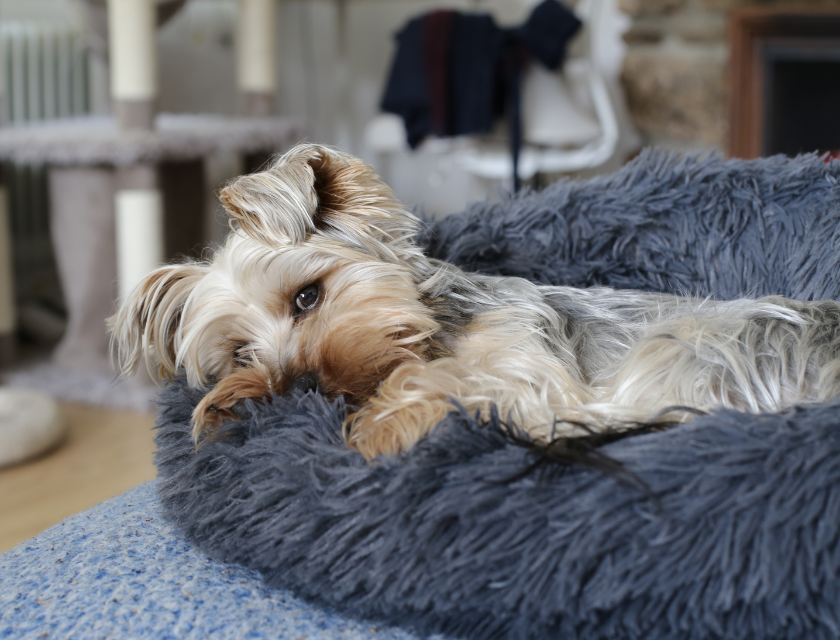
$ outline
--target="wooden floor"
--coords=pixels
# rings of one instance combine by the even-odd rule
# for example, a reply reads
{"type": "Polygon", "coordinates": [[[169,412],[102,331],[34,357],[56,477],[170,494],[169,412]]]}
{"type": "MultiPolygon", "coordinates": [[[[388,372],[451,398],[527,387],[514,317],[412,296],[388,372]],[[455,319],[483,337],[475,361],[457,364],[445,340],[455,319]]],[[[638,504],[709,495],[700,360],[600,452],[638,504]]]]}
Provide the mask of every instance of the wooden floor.
{"type": "Polygon", "coordinates": [[[34,460],[0,470],[0,554],[69,516],[155,477],[155,470],[152,463],[153,441],[153,416],[63,403],[60,411],[68,426],[68,436],[58,448],[34,460]]]}

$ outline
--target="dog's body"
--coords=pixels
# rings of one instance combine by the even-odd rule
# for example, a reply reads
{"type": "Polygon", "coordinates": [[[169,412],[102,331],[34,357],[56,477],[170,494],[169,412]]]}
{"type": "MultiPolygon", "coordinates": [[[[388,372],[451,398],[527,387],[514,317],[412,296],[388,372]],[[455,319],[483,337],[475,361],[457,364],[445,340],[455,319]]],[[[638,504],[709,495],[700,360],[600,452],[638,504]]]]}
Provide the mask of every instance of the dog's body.
{"type": "Polygon", "coordinates": [[[212,431],[240,400],[284,393],[294,387],[314,387],[329,396],[344,395],[355,408],[345,424],[348,443],[369,457],[407,450],[458,403],[469,410],[489,411],[494,404],[502,415],[539,442],[580,433],[578,422],[596,430],[621,429],[672,413],[681,419],[690,415],[679,408],[705,410],[721,406],[752,412],[779,411],[798,403],[819,402],[840,394],[840,303],[803,303],[777,298],[724,302],[642,292],[538,286],[523,280],[468,274],[450,264],[425,258],[412,241],[418,225],[366,165],[354,158],[323,147],[302,144],[277,160],[268,171],[241,177],[222,192],[222,201],[235,220],[235,231],[211,262],[164,266],[147,277],[111,321],[123,373],[133,372],[144,355],[150,371],[169,378],[183,367],[191,385],[217,382],[194,412],[195,436],[212,431]]]}

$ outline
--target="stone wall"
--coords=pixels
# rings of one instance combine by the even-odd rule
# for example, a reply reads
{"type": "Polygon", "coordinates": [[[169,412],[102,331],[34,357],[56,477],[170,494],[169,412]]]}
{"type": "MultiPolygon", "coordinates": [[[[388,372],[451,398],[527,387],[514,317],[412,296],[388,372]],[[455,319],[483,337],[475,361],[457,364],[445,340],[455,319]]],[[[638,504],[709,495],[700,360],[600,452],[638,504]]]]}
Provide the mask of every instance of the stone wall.
{"type": "Polygon", "coordinates": [[[628,47],[622,78],[631,115],[646,144],[689,150],[715,148],[725,152],[727,144],[727,65],[728,61],[727,28],[728,16],[733,9],[750,6],[772,6],[823,7],[840,5],[840,0],[619,0],[619,7],[632,17],[632,26],[625,36],[628,47]]]}

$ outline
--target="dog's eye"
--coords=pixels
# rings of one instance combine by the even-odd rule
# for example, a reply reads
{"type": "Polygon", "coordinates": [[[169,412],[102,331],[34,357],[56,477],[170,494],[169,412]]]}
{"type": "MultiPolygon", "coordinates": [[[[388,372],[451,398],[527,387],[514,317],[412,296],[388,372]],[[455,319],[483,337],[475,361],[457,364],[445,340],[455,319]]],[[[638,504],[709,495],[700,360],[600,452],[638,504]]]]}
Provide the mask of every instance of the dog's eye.
{"type": "Polygon", "coordinates": [[[319,301],[320,295],[320,289],[318,284],[312,284],[300,290],[295,297],[296,312],[308,311],[314,308],[319,301]]]}

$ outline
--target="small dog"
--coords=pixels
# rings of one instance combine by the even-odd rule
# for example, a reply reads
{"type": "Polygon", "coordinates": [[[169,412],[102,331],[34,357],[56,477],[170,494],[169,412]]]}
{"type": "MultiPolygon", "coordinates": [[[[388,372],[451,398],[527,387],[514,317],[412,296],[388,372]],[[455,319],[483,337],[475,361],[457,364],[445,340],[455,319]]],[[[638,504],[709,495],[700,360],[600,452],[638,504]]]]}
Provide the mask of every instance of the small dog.
{"type": "Polygon", "coordinates": [[[299,145],[275,161],[267,171],[240,177],[220,192],[234,231],[211,261],[166,265],[149,274],[109,321],[122,374],[133,374],[142,359],[157,378],[172,378],[183,368],[190,386],[215,385],[193,411],[194,437],[211,436],[223,420],[236,418],[231,408],[245,398],[267,398],[297,388],[316,388],[328,397],[343,395],[354,409],[345,422],[345,441],[368,458],[408,450],[457,404],[486,415],[492,408],[538,443],[581,434],[581,422],[589,433],[625,429],[669,414],[677,421],[689,420],[694,410],[728,407],[747,412],[777,412],[798,403],[819,402],[840,395],[840,305],[836,302],[803,303],[776,297],[722,302],[646,292],[539,286],[524,280],[467,273],[450,264],[425,257],[413,241],[419,224],[365,163],[325,146],[299,145]]]}

